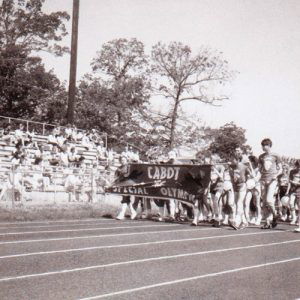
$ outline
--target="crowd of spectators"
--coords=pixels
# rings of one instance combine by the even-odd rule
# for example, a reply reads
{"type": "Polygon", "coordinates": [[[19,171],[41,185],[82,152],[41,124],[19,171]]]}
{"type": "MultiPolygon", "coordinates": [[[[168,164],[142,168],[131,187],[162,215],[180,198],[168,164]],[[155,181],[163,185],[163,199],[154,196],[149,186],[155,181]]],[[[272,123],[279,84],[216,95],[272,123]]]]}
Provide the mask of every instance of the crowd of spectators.
{"type": "Polygon", "coordinates": [[[113,151],[109,151],[106,146],[101,135],[94,129],[90,131],[85,131],[79,130],[74,126],[69,125],[63,128],[61,127],[54,127],[43,142],[36,138],[38,136],[35,131],[31,131],[25,130],[25,126],[21,124],[14,131],[9,123],[0,132],[1,139],[4,145],[15,147],[11,154],[6,154],[6,157],[10,157],[12,164],[30,165],[31,164],[46,166],[80,167],[85,163],[86,158],[83,154],[84,152],[92,151],[93,158],[95,164],[104,164],[114,159],[116,155],[113,151]]]}
{"type": "Polygon", "coordinates": [[[1,145],[0,167],[5,165],[9,167],[6,171],[0,172],[0,180],[2,184],[0,198],[1,201],[5,192],[14,186],[19,192],[19,197],[15,198],[26,198],[23,191],[28,190],[48,191],[53,184],[62,186],[65,191],[69,192],[69,201],[75,201],[83,198],[77,196],[86,194],[88,201],[92,201],[95,196],[96,191],[104,192],[103,187],[108,184],[113,178],[114,172],[118,165],[118,158],[125,155],[130,161],[139,162],[139,154],[130,147],[127,146],[122,153],[118,153],[111,149],[107,148],[106,141],[100,133],[94,129],[85,131],[77,129],[74,125],[69,124],[65,127],[54,127],[44,135],[38,134],[35,130],[31,130],[21,122],[17,127],[10,123],[4,125],[0,131],[0,137],[1,145]],[[53,172],[59,173],[63,176],[53,176],[53,172]],[[14,178],[11,176],[14,172],[14,178]]]}

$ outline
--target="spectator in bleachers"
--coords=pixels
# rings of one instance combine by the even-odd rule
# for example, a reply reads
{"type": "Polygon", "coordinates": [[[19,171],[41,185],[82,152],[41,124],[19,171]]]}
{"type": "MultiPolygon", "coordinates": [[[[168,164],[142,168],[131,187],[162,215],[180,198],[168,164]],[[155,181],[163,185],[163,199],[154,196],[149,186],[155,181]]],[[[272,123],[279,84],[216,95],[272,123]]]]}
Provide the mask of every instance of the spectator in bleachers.
{"type": "Polygon", "coordinates": [[[66,147],[63,147],[60,151],[60,165],[67,168],[69,167],[69,161],[68,156],[69,154],[66,147]]]}
{"type": "Polygon", "coordinates": [[[89,136],[91,141],[93,142],[96,147],[100,145],[102,141],[102,146],[103,144],[103,143],[102,139],[100,135],[96,129],[92,129],[89,136]]]}
{"type": "Polygon", "coordinates": [[[63,134],[60,134],[56,136],[57,144],[58,148],[61,150],[63,149],[65,144],[66,144],[65,142],[67,141],[65,137],[64,138],[63,134]]]}
{"type": "Polygon", "coordinates": [[[53,129],[52,133],[48,136],[48,140],[47,143],[53,147],[53,146],[57,146],[58,145],[57,141],[57,137],[59,133],[58,133],[56,128],[54,129],[53,129]]]}
{"type": "Polygon", "coordinates": [[[64,135],[67,140],[71,142],[73,137],[73,129],[71,124],[67,124],[64,131],[64,135]]]}
{"type": "Polygon", "coordinates": [[[104,143],[105,142],[101,141],[100,142],[96,149],[97,151],[97,159],[99,162],[104,161],[107,159],[107,152],[105,146],[104,148],[104,143]]]}
{"type": "Polygon", "coordinates": [[[15,165],[24,164],[26,159],[27,159],[27,154],[22,144],[18,143],[17,142],[16,148],[12,153],[12,157],[11,161],[13,165],[15,165]]]}
{"type": "Polygon", "coordinates": [[[91,141],[90,142],[89,134],[87,133],[83,133],[83,135],[81,143],[82,146],[85,147],[86,150],[91,150],[93,147],[93,145],[91,141]]]}
{"type": "Polygon", "coordinates": [[[60,156],[58,147],[55,145],[54,145],[50,153],[48,160],[50,165],[53,166],[58,166],[60,162],[60,156]]]}
{"type": "Polygon", "coordinates": [[[25,128],[24,124],[20,123],[22,124],[19,124],[18,130],[17,128],[14,133],[15,139],[15,141],[16,145],[20,145],[18,144],[24,145],[25,129],[25,128]]]}
{"type": "Polygon", "coordinates": [[[123,151],[121,155],[124,156],[126,156],[128,160],[137,162],[141,159],[139,159],[139,154],[138,152],[134,152],[132,146],[128,146],[130,147],[126,147],[125,151],[123,151]]]}
{"type": "Polygon", "coordinates": [[[36,165],[43,165],[44,159],[45,159],[45,155],[44,151],[43,146],[42,144],[39,144],[38,147],[39,148],[35,150],[33,156],[34,161],[33,164],[36,165]]]}
{"type": "Polygon", "coordinates": [[[11,126],[12,125],[8,124],[4,127],[2,134],[2,140],[8,145],[9,145],[15,142],[15,138],[11,128],[11,126]]]}
{"type": "Polygon", "coordinates": [[[78,132],[79,132],[76,126],[75,127],[75,123],[72,127],[72,134],[71,139],[72,143],[77,143],[78,132]]]}
{"type": "Polygon", "coordinates": [[[107,152],[107,157],[109,165],[110,164],[114,162],[115,158],[118,159],[118,155],[111,149],[110,148],[107,152]]]}
{"type": "Polygon", "coordinates": [[[34,130],[30,131],[32,132],[28,131],[24,134],[23,142],[24,146],[29,147],[37,147],[37,143],[34,140],[35,132],[34,130]]]}
{"type": "Polygon", "coordinates": [[[71,167],[73,167],[80,168],[81,164],[84,160],[85,159],[83,155],[79,155],[76,151],[76,149],[73,145],[73,147],[71,147],[69,152],[68,153],[68,159],[71,167]]]}
{"type": "Polygon", "coordinates": [[[81,143],[83,136],[83,132],[82,130],[78,130],[76,127],[76,132],[74,129],[73,134],[74,143],[81,143]]]}
{"type": "Polygon", "coordinates": [[[58,124],[54,129],[54,134],[57,135],[61,134],[61,128],[58,124]]]}

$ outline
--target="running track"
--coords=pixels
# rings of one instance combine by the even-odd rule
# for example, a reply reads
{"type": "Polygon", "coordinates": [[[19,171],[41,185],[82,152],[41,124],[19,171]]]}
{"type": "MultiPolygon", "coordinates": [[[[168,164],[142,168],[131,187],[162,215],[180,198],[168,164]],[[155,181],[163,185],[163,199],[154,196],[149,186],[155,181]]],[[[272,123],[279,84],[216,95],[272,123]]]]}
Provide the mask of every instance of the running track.
{"type": "Polygon", "coordinates": [[[139,299],[296,299],[300,297],[300,234],[292,232],[295,227],[280,224],[276,230],[262,230],[254,227],[239,231],[235,231],[230,228],[217,229],[207,225],[191,227],[187,224],[160,223],[151,221],[120,221],[109,219],[39,222],[13,223],[0,223],[0,299],[139,299]]]}

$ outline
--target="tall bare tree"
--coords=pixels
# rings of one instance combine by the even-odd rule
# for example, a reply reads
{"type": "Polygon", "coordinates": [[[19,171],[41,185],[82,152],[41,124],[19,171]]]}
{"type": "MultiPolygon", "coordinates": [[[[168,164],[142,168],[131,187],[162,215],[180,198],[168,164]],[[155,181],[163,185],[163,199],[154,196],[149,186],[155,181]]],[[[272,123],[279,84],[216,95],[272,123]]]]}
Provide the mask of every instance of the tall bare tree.
{"type": "Polygon", "coordinates": [[[228,69],[228,62],[221,57],[221,53],[207,49],[203,49],[193,56],[190,47],[179,42],[171,42],[168,46],[159,42],[152,48],[152,70],[156,77],[157,82],[156,89],[158,93],[166,98],[171,100],[171,108],[168,116],[169,126],[169,148],[173,149],[177,122],[179,115],[179,109],[183,101],[196,101],[211,105],[219,105],[224,100],[229,98],[221,93],[219,87],[222,86],[232,78],[233,72],[228,69]]]}

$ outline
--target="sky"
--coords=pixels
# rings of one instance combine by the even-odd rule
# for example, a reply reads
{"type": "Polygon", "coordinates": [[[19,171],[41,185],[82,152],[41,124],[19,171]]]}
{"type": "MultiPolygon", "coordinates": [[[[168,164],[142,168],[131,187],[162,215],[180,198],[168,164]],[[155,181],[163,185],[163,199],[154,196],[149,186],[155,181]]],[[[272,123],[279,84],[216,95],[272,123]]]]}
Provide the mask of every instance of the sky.
{"type": "MultiPolygon", "coordinates": [[[[151,47],[159,41],[166,43],[178,41],[190,46],[195,54],[204,46],[221,51],[228,62],[231,69],[238,72],[236,78],[228,84],[229,99],[219,107],[214,107],[200,103],[188,102],[184,108],[188,113],[196,113],[207,126],[218,127],[232,121],[246,129],[247,143],[252,146],[255,154],[261,153],[260,141],[268,136],[273,142],[273,151],[281,155],[300,158],[300,9],[300,0],[145,0],[80,0],[77,73],[77,81],[86,73],[91,72],[90,63],[105,42],[118,38],[136,38],[145,44],[146,52],[150,53],[151,47]]],[[[68,82],[70,55],[59,58],[43,53],[43,59],[47,70],[52,69],[59,78],[68,82]]],[[[72,15],[72,0],[46,0],[44,6],[46,12],[62,10],[72,15]]],[[[156,109],[163,109],[166,102],[155,99],[156,109]]],[[[63,44],[70,46],[70,35],[64,39],[63,44]]],[[[71,34],[71,20],[66,26],[71,34]]]]}

